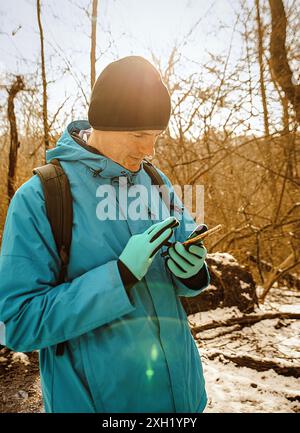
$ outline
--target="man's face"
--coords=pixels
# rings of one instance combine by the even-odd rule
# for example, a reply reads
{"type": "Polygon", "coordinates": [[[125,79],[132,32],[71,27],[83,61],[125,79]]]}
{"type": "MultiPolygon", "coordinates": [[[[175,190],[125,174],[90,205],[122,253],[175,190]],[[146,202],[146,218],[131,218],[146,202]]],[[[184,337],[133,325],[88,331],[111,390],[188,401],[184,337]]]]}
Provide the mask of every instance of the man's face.
{"type": "Polygon", "coordinates": [[[114,137],[114,154],[118,159],[118,163],[122,165],[131,171],[138,171],[140,167],[141,162],[144,157],[150,156],[154,156],[155,152],[154,146],[158,136],[162,133],[162,131],[154,130],[145,130],[141,131],[130,131],[113,133],[119,135],[114,137]]]}

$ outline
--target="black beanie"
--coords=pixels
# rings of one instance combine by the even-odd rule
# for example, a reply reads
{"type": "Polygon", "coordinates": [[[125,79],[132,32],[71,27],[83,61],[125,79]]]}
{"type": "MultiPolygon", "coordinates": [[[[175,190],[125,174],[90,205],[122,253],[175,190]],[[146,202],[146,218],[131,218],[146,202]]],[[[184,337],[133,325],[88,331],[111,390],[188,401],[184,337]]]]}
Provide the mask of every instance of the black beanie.
{"type": "Polygon", "coordinates": [[[170,119],[171,104],[169,92],[163,82],[159,73],[151,63],[142,57],[138,56],[128,56],[110,64],[103,70],[93,86],[88,114],[88,119],[91,126],[96,130],[117,131],[152,130],[165,130],[170,119]]]}

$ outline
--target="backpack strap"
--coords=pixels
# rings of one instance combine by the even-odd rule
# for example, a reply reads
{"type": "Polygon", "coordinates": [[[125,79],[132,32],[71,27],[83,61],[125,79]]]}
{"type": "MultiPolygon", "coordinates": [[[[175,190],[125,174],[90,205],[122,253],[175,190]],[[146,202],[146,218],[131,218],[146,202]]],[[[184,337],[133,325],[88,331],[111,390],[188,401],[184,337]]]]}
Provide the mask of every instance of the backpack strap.
{"type": "MultiPolygon", "coordinates": [[[[156,168],[151,162],[146,159],[143,159],[143,167],[151,179],[153,185],[157,186],[155,187],[161,187],[159,186],[165,185],[165,183],[162,177],[156,168]]],[[[167,193],[163,193],[159,190],[158,189],[160,198],[164,201],[168,209],[170,209],[170,214],[174,209],[174,205],[171,201],[170,203],[169,194],[167,193]]]]}
{"type": "Polygon", "coordinates": [[[153,184],[156,185],[161,186],[165,184],[165,183],[160,174],[155,167],[151,162],[145,159],[143,159],[143,166],[146,172],[150,177],[152,181],[153,184]]]}
{"type": "MultiPolygon", "coordinates": [[[[61,262],[61,267],[59,277],[57,283],[60,284],[67,280],[67,267],[69,262],[69,258],[72,236],[73,214],[73,208],[72,197],[68,179],[58,159],[54,159],[49,163],[43,166],[34,168],[33,173],[38,175],[42,183],[45,201],[47,215],[52,231],[61,262]]],[[[57,345],[56,355],[63,355],[63,348],[64,342],[57,345]]]]}

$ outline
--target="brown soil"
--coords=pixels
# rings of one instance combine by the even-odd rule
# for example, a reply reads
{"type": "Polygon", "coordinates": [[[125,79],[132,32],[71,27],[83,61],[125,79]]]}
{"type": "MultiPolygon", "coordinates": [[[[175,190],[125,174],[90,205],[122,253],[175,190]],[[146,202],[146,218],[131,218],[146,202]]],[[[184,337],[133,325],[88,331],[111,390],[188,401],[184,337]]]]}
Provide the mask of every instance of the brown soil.
{"type": "Polygon", "coordinates": [[[33,413],[42,412],[43,408],[41,396],[38,359],[38,352],[27,353],[29,364],[17,358],[13,357],[14,353],[5,348],[0,350],[0,413],[33,413]]]}

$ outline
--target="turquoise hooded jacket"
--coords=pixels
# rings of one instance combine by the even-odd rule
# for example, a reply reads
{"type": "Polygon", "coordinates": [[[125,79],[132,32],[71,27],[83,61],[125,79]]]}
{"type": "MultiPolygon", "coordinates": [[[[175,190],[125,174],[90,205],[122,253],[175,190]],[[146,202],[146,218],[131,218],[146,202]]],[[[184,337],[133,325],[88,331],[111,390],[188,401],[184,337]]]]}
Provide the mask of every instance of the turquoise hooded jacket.
{"type": "MultiPolygon", "coordinates": [[[[207,402],[201,359],[187,322],[187,317],[180,300],[181,296],[196,296],[209,285],[210,276],[205,262],[206,280],[197,290],[189,288],[169,271],[160,250],[156,255],[145,277],[131,288],[129,293],[125,290],[117,265],[117,260],[131,236],[142,232],[155,223],[166,218],[170,213],[157,219],[99,219],[100,200],[99,185],[111,186],[119,197],[120,179],[127,179],[129,185],[143,184],[150,192],[151,180],[141,165],[137,172],[131,172],[105,156],[91,152],[76,142],[71,136],[72,131],[90,128],[88,121],[77,121],[70,124],[53,149],[47,151],[47,162],[58,157],[69,179],[73,198],[73,231],[67,282],[57,285],[60,267],[60,261],[46,213],[42,186],[36,174],[16,191],[9,207],[3,235],[0,263],[0,343],[15,351],[28,352],[39,350],[42,393],[46,412],[134,412],[184,412],[191,413],[202,412],[207,402]],[[63,357],[55,355],[56,344],[67,341],[63,357]]],[[[186,208],[179,216],[181,203],[168,178],[160,171],[170,191],[173,202],[178,204],[174,212],[180,222],[169,241],[184,241],[196,225],[186,208]]]]}

